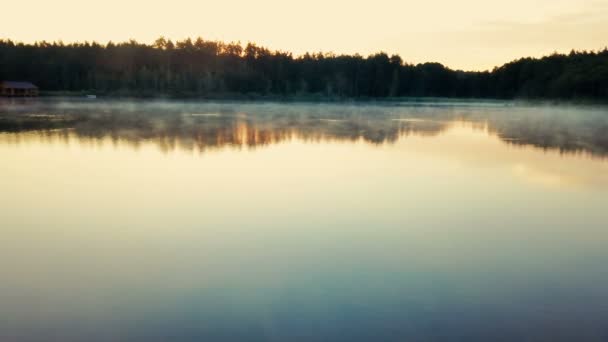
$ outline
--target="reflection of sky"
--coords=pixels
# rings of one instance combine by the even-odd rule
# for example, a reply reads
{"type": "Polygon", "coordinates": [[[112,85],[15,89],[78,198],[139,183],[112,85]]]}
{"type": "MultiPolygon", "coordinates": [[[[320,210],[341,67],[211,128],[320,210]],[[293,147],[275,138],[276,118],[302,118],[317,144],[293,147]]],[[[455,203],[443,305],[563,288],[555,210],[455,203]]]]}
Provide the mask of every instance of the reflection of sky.
{"type": "Polygon", "coordinates": [[[506,143],[489,129],[458,120],[432,135],[402,135],[393,143],[373,144],[361,139],[287,139],[258,148],[220,148],[200,154],[182,147],[165,154],[154,139],[141,141],[137,149],[106,136],[92,142],[69,133],[66,141],[55,135],[42,139],[36,133],[19,133],[20,143],[0,143],[3,165],[0,169],[0,224],[3,233],[0,243],[0,338],[20,337],[108,340],[124,338],[147,340],[245,339],[250,340],[369,340],[436,339],[495,340],[504,339],[591,340],[606,333],[603,318],[608,314],[605,264],[608,260],[605,201],[608,194],[607,163],[601,158],[506,143]]]}

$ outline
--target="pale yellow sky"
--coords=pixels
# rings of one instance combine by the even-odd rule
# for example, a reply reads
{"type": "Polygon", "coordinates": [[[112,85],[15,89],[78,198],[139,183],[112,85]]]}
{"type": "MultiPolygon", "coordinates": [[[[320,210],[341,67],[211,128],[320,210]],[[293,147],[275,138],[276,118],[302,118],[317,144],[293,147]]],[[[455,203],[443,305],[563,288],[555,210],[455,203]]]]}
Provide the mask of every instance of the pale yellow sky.
{"type": "Polygon", "coordinates": [[[488,69],[523,56],[542,56],[556,51],[565,53],[573,49],[596,50],[608,46],[608,0],[377,0],[373,1],[319,0],[298,1],[276,0],[253,1],[249,0],[215,1],[175,0],[168,2],[128,0],[83,1],[79,0],[32,0],[27,1],[10,1],[2,5],[2,29],[0,37],[29,42],[38,40],[89,41],[123,41],[131,38],[149,43],[161,35],[174,39],[202,36],[207,39],[248,42],[253,41],[270,48],[291,51],[298,54],[308,51],[367,54],[379,51],[400,54],[406,62],[416,63],[430,61],[440,62],[450,67],[468,70],[488,69]]]}

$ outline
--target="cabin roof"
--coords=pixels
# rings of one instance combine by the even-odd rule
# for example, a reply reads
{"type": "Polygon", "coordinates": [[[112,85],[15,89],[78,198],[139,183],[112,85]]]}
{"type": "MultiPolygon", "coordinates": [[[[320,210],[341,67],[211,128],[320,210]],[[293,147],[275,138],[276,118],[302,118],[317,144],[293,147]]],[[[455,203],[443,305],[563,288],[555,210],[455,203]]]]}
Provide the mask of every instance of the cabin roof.
{"type": "Polygon", "coordinates": [[[38,87],[33,84],[29,82],[17,81],[2,81],[1,83],[0,81],[0,86],[5,88],[22,89],[37,89],[38,87]]]}

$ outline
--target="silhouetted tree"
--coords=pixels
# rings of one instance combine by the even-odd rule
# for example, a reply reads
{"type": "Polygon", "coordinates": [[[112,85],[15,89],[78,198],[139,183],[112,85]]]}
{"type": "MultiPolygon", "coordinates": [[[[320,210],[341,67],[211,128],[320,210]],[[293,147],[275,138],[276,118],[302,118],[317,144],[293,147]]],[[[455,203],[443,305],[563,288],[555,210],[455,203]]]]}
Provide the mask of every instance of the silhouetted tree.
{"type": "Polygon", "coordinates": [[[566,54],[556,54],[538,59],[524,58],[508,63],[489,72],[469,72],[452,70],[438,63],[407,64],[398,56],[379,53],[365,57],[358,55],[337,55],[325,53],[307,53],[297,58],[288,52],[273,51],[250,42],[244,47],[238,42],[226,43],[199,38],[176,41],[160,37],[151,45],[141,44],[133,40],[121,43],[108,42],[105,46],[92,42],[66,44],[62,42],[25,44],[8,40],[0,40],[0,79],[32,81],[45,91],[91,91],[108,94],[202,96],[248,94],[290,96],[299,95],[314,95],[335,97],[376,98],[411,96],[474,97],[511,98],[581,98],[608,99],[608,50],[573,52],[566,54]]]}

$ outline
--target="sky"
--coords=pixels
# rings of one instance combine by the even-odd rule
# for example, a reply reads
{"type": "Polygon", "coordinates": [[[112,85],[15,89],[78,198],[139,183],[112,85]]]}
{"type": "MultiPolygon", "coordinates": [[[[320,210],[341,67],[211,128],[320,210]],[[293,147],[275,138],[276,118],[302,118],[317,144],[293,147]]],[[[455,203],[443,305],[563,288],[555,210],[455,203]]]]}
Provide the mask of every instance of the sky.
{"type": "Polygon", "coordinates": [[[0,38],[29,42],[45,40],[115,42],[133,39],[150,44],[161,35],[174,40],[189,37],[201,37],[212,40],[251,42],[274,49],[301,54],[308,52],[358,53],[364,55],[381,51],[391,54],[399,54],[408,63],[439,62],[454,69],[473,70],[487,70],[518,58],[527,56],[538,57],[557,52],[568,52],[573,49],[597,50],[608,46],[608,0],[376,0],[372,1],[320,0],[295,1],[283,0],[227,0],[221,1],[173,0],[169,2],[134,0],[83,1],[79,0],[32,0],[28,1],[9,1],[2,5],[2,28],[0,38]]]}

